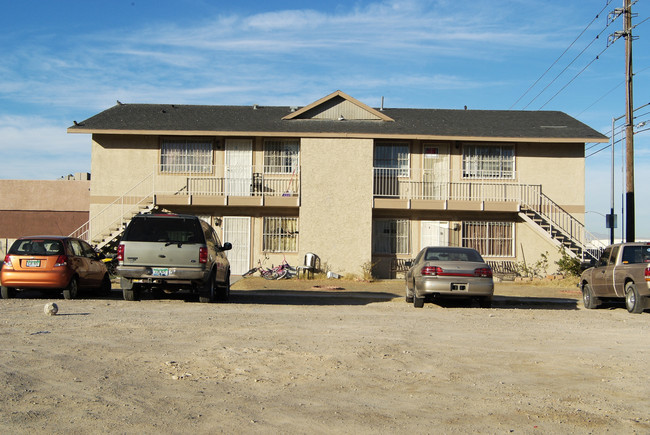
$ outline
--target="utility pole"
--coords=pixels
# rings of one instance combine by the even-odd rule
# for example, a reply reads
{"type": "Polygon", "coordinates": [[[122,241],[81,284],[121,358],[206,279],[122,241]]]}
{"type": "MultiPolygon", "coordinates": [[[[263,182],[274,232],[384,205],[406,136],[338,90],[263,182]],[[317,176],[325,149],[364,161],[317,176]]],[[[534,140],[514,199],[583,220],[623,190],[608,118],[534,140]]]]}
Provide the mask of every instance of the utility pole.
{"type": "Polygon", "coordinates": [[[624,26],[625,48],[626,76],[626,184],[626,242],[635,242],[635,209],[634,186],[634,134],[633,129],[634,121],[633,98],[633,80],[632,57],[632,23],[631,0],[624,0],[625,4],[624,9],[624,26]]]}

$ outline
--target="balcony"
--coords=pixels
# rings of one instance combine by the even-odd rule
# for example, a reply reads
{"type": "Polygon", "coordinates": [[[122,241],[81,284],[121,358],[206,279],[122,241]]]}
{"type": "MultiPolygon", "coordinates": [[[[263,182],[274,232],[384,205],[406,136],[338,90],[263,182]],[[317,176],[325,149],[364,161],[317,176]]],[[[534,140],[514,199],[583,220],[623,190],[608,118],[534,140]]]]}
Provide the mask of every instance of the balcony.
{"type": "Polygon", "coordinates": [[[264,206],[297,207],[299,203],[300,181],[300,168],[294,168],[291,173],[281,172],[277,168],[246,166],[227,167],[221,166],[205,166],[195,167],[193,171],[180,172],[173,167],[157,167],[153,177],[155,199],[155,203],[159,205],[212,205],[235,206],[264,206]]]}
{"type": "Polygon", "coordinates": [[[517,212],[522,202],[527,202],[539,197],[541,190],[541,185],[529,185],[516,183],[516,173],[496,174],[492,171],[483,173],[474,172],[471,174],[440,172],[429,170],[397,168],[374,168],[374,181],[373,192],[375,208],[419,209],[426,210],[495,211],[517,212]]]}

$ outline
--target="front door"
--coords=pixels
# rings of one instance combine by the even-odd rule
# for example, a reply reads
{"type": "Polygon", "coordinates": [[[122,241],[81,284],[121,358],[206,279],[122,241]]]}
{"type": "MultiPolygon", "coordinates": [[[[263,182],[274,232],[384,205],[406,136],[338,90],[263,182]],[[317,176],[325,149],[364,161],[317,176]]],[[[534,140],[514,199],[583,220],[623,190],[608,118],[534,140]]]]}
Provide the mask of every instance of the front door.
{"type": "Polygon", "coordinates": [[[225,146],[226,195],[231,196],[250,196],[252,183],[252,139],[226,139],[225,146]]]}
{"type": "Polygon", "coordinates": [[[231,271],[231,275],[241,275],[250,269],[250,217],[223,217],[223,241],[232,243],[232,249],[225,252],[230,263],[231,271]]]}
{"type": "Polygon", "coordinates": [[[448,246],[449,223],[444,221],[421,221],[421,244],[420,249],[429,246],[448,246]]]}
{"type": "Polygon", "coordinates": [[[423,199],[440,200],[447,199],[447,188],[449,180],[448,169],[448,164],[449,146],[446,144],[425,144],[423,150],[423,199]]]}

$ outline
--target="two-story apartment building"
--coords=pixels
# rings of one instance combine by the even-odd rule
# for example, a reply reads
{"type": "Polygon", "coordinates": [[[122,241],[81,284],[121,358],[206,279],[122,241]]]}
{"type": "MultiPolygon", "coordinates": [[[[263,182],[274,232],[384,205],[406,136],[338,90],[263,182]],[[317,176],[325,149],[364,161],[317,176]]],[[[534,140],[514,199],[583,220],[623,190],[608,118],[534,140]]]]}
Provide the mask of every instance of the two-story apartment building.
{"type": "Polygon", "coordinates": [[[285,257],[292,265],[302,264],[305,253],[317,253],[323,265],[335,272],[358,274],[371,264],[377,277],[391,277],[391,262],[397,258],[412,258],[425,245],[459,245],[476,247],[489,261],[534,261],[547,251],[554,260],[560,245],[581,256],[584,240],[585,185],[584,146],[586,142],[606,142],[608,138],[564,113],[552,111],[503,111],[373,108],[339,91],[304,107],[255,106],[224,106],[121,103],[67,129],[69,133],[92,133],[91,221],[78,232],[98,245],[110,242],[134,212],[154,208],[198,215],[211,222],[234,249],[229,254],[234,274],[246,271],[261,259],[277,264],[285,257]]]}

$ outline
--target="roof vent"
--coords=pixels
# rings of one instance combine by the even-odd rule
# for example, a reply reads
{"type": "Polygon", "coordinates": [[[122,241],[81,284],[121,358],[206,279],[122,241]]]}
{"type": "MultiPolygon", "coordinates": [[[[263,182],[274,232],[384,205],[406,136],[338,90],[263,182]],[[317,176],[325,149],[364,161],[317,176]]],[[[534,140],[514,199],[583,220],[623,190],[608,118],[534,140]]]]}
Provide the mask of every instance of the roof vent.
{"type": "Polygon", "coordinates": [[[260,107],[259,106],[258,104],[253,104],[252,108],[254,109],[252,110],[256,110],[260,107]]]}
{"type": "Polygon", "coordinates": [[[298,110],[298,106],[291,106],[290,109],[291,112],[294,112],[298,110]]]}

